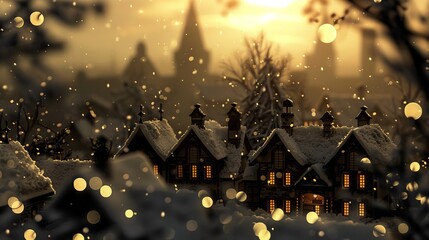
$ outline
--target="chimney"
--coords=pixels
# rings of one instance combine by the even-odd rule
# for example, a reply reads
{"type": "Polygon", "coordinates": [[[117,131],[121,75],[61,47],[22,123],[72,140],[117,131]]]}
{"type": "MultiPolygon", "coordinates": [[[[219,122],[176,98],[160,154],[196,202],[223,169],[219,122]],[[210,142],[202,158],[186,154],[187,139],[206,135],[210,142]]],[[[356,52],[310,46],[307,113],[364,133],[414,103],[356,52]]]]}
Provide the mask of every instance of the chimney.
{"type": "Polygon", "coordinates": [[[191,125],[197,125],[199,128],[204,129],[204,123],[206,115],[203,113],[200,107],[202,106],[198,103],[193,106],[195,107],[191,114],[189,115],[191,118],[191,125]]]}
{"type": "Polygon", "coordinates": [[[366,125],[369,125],[372,118],[368,112],[365,110],[369,109],[365,106],[362,106],[361,108],[361,112],[359,114],[355,119],[357,119],[357,121],[358,127],[366,125]]]}
{"type": "Polygon", "coordinates": [[[322,117],[319,119],[322,121],[323,125],[323,137],[331,137],[333,133],[333,128],[332,130],[333,122],[334,118],[330,112],[326,111],[322,117]]]}
{"type": "Polygon", "coordinates": [[[236,106],[238,105],[235,102],[231,104],[232,108],[228,111],[227,115],[229,120],[228,121],[228,143],[235,145],[236,148],[238,148],[240,144],[240,139],[241,119],[241,113],[237,110],[236,106]]]}
{"type": "Polygon", "coordinates": [[[288,134],[291,135],[293,134],[294,119],[294,115],[291,110],[291,109],[293,106],[293,101],[289,98],[284,101],[283,102],[283,113],[281,114],[282,122],[282,128],[285,129],[288,134]]]}

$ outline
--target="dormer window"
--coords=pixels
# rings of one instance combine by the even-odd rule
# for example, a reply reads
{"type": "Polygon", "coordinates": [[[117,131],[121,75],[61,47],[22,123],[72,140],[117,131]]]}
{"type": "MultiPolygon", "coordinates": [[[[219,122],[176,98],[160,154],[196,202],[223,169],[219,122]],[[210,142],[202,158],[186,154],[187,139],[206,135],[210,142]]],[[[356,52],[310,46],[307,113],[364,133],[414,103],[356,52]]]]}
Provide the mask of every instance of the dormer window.
{"type": "Polygon", "coordinates": [[[284,159],[285,154],[283,150],[281,149],[275,149],[273,152],[273,154],[274,168],[279,169],[283,169],[285,164],[285,157],[284,159]]]}

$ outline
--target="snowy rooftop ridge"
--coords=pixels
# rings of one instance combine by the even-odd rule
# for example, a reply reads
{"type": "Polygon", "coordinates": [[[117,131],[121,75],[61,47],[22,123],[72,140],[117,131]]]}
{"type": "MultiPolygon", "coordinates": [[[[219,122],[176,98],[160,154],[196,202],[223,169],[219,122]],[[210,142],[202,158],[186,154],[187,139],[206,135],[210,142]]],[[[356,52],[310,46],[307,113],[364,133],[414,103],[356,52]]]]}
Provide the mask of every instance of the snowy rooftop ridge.
{"type": "Polygon", "coordinates": [[[161,120],[152,120],[137,124],[135,128],[131,134],[126,141],[124,145],[115,155],[115,158],[122,153],[128,146],[136,135],[138,131],[142,132],[146,139],[151,145],[158,155],[165,161],[170,154],[170,152],[175,145],[178,141],[174,132],[172,128],[166,119],[161,120]]]}
{"type": "Polygon", "coordinates": [[[32,198],[47,194],[54,193],[51,180],[43,175],[43,173],[35,163],[35,161],[31,159],[28,153],[20,143],[16,141],[10,141],[9,144],[0,144],[0,206],[7,205],[7,200],[11,195],[18,197],[19,200],[24,201],[29,200],[32,198]]]}
{"type": "Polygon", "coordinates": [[[370,158],[379,161],[389,161],[396,146],[384,132],[378,124],[372,124],[354,128],[350,127],[333,127],[333,135],[330,137],[323,137],[323,128],[320,126],[305,126],[295,127],[291,136],[283,129],[274,129],[263,145],[251,154],[248,161],[251,163],[259,156],[274,136],[279,136],[284,145],[293,156],[301,165],[310,164],[315,164],[319,163],[326,164],[337,154],[339,150],[353,134],[364,148],[370,158]]]}
{"type": "Polygon", "coordinates": [[[218,160],[223,159],[227,157],[227,151],[226,146],[221,136],[222,136],[221,132],[223,127],[217,122],[213,120],[205,121],[205,129],[202,129],[195,125],[189,126],[185,133],[181,137],[177,143],[172,150],[172,153],[178,147],[191,132],[194,132],[195,134],[213,156],[218,160]]]}

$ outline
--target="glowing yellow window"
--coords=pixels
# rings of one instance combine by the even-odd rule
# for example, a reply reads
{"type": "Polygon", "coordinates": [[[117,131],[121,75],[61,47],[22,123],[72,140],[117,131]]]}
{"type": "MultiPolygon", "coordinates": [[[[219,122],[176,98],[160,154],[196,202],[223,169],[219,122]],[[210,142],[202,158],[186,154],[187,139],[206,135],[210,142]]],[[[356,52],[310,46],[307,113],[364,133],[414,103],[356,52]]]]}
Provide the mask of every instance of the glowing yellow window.
{"type": "Polygon", "coordinates": [[[211,179],[212,177],[212,166],[210,165],[206,165],[205,167],[204,165],[205,171],[205,178],[207,179],[211,179]]]}
{"type": "Polygon", "coordinates": [[[358,206],[358,211],[359,217],[365,217],[366,213],[366,207],[365,203],[361,202],[360,202],[358,206]]]}
{"type": "Polygon", "coordinates": [[[291,173],[289,172],[285,172],[285,186],[291,186],[291,173]]]}
{"type": "Polygon", "coordinates": [[[285,213],[291,213],[291,201],[289,200],[285,200],[285,213]]]}
{"type": "Polygon", "coordinates": [[[349,188],[350,186],[350,175],[348,173],[344,173],[343,176],[343,187],[345,188],[349,188]]]}
{"type": "Polygon", "coordinates": [[[275,172],[269,172],[268,177],[269,175],[268,184],[269,185],[274,185],[275,183],[275,172]]]}
{"type": "Polygon", "coordinates": [[[197,170],[197,168],[198,170],[197,165],[192,165],[191,168],[191,178],[197,178],[198,176],[197,170]]]}
{"type": "Polygon", "coordinates": [[[272,213],[275,209],[275,200],[274,199],[270,199],[269,202],[269,212],[272,213]]]}
{"type": "Polygon", "coordinates": [[[359,177],[359,187],[360,189],[364,189],[366,186],[366,181],[365,176],[364,174],[360,174],[359,177]]]}
{"type": "Polygon", "coordinates": [[[349,216],[350,212],[350,202],[343,202],[343,215],[345,216],[349,216]]]}
{"type": "Polygon", "coordinates": [[[177,178],[183,178],[183,165],[177,165],[177,178]]]}
{"type": "Polygon", "coordinates": [[[315,211],[317,215],[320,215],[320,205],[315,205],[315,211]]]}
{"type": "Polygon", "coordinates": [[[158,175],[159,173],[159,169],[158,165],[153,165],[153,171],[155,175],[158,175]]]}

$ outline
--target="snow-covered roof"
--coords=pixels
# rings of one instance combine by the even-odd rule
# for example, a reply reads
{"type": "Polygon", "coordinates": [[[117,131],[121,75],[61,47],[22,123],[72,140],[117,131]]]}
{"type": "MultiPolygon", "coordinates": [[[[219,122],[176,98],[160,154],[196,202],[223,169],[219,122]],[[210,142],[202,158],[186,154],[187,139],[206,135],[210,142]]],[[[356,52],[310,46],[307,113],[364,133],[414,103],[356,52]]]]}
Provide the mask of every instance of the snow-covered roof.
{"type": "Polygon", "coordinates": [[[307,164],[307,160],[305,155],[303,154],[298,146],[292,137],[283,129],[274,129],[269,136],[262,146],[260,147],[250,156],[249,161],[252,162],[257,158],[271,141],[275,136],[278,136],[284,145],[287,149],[298,162],[299,164],[303,165],[307,164]]]}
{"type": "Polygon", "coordinates": [[[189,126],[185,133],[181,137],[177,143],[173,148],[171,152],[174,152],[192,132],[196,135],[198,139],[202,142],[209,152],[218,160],[223,159],[227,157],[227,150],[226,145],[222,138],[223,128],[220,124],[213,120],[205,121],[205,127],[204,129],[197,127],[199,126],[193,125],[189,126]]]}
{"type": "Polygon", "coordinates": [[[17,197],[20,201],[25,201],[40,196],[54,193],[51,180],[43,175],[43,173],[35,163],[35,161],[31,159],[28,153],[20,143],[16,141],[12,141],[7,144],[0,144],[0,206],[7,205],[7,201],[9,197],[13,196],[17,197]]]}
{"type": "Polygon", "coordinates": [[[324,163],[316,163],[307,168],[307,170],[301,175],[297,181],[296,180],[295,186],[301,182],[301,181],[309,172],[314,171],[320,178],[323,181],[328,185],[326,186],[332,186],[332,182],[331,181],[326,173],[323,168],[324,163]]]}
{"type": "Polygon", "coordinates": [[[129,145],[133,140],[136,135],[139,131],[142,132],[146,139],[151,145],[158,155],[164,160],[170,155],[170,151],[173,147],[178,141],[174,132],[172,128],[166,119],[161,120],[156,120],[146,121],[142,123],[137,124],[135,128],[131,134],[126,141],[123,147],[116,153],[115,158],[121,154],[129,145]]]}
{"type": "Polygon", "coordinates": [[[371,158],[376,160],[385,161],[389,160],[394,149],[395,145],[384,132],[379,125],[373,124],[355,128],[347,127],[333,127],[333,134],[329,137],[323,137],[323,128],[320,126],[295,127],[291,136],[283,129],[275,129],[261,147],[250,156],[249,161],[252,162],[257,158],[276,134],[280,138],[285,147],[290,151],[292,155],[301,165],[310,164],[322,163],[324,164],[328,162],[337,154],[339,150],[349,138],[353,134],[371,158]]]}
{"type": "Polygon", "coordinates": [[[338,151],[347,141],[352,135],[355,136],[366,152],[369,155],[370,159],[376,162],[388,162],[392,157],[393,151],[395,150],[396,146],[390,138],[386,134],[379,125],[375,124],[366,125],[352,129],[338,146],[337,151],[332,154],[331,157],[326,160],[326,163],[330,161],[335,155],[338,151]]]}

